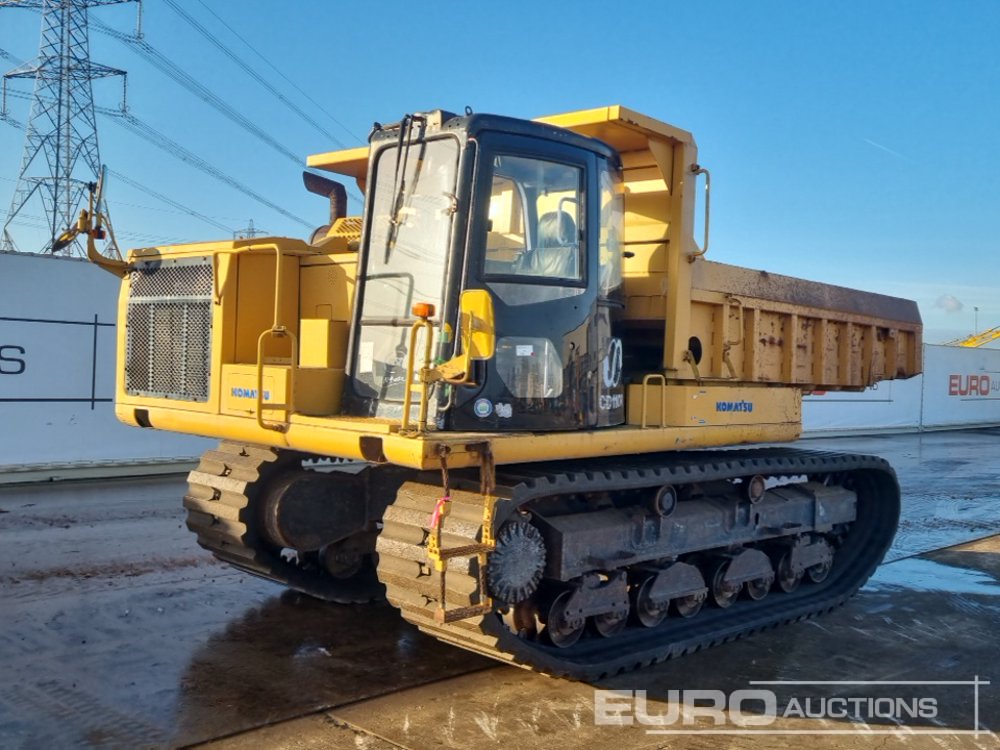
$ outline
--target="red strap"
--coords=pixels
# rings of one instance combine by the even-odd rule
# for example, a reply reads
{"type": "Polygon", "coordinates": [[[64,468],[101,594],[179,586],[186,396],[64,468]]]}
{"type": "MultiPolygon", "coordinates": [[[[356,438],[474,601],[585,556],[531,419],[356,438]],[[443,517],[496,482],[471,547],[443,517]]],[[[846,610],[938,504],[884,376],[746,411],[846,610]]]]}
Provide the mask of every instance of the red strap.
{"type": "Polygon", "coordinates": [[[441,514],[446,503],[451,499],[449,495],[445,495],[438,499],[430,520],[430,530],[436,530],[440,522],[441,514]]]}

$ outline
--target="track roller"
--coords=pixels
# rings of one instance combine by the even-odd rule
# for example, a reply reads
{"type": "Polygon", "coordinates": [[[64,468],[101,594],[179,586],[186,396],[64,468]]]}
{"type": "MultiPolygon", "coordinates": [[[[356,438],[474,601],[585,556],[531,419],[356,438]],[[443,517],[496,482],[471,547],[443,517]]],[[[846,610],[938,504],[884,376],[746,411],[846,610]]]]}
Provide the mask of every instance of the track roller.
{"type": "Polygon", "coordinates": [[[758,549],[747,548],[737,552],[717,558],[711,567],[711,585],[713,601],[721,608],[727,608],[735,602],[745,583],[750,598],[757,600],[764,598],[774,581],[775,575],[769,559],[765,553],[758,549]]]}
{"type": "Polygon", "coordinates": [[[663,568],[644,571],[632,590],[633,611],[637,622],[645,627],[656,627],[666,618],[672,601],[681,617],[689,617],[699,611],[706,597],[707,591],[704,580],[699,570],[693,565],[681,562],[675,562],[663,568]]]}

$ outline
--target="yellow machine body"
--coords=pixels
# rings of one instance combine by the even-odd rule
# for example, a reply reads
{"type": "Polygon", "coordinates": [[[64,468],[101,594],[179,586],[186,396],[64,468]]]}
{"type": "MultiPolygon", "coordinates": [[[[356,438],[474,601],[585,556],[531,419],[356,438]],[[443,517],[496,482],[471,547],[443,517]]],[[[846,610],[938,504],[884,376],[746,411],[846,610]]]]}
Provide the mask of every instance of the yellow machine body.
{"type": "Polygon", "coordinates": [[[411,623],[440,640],[510,663],[582,679],[599,678],[719,643],[763,627],[826,612],[859,589],[889,548],[898,520],[901,494],[893,471],[881,458],[768,447],[750,451],[689,450],[792,441],[800,435],[802,393],[814,390],[861,390],[881,380],[914,376],[921,370],[921,321],[914,302],[709,261],[710,177],[688,132],[617,106],[524,121],[492,115],[418,113],[372,133],[371,146],[312,156],[308,165],[352,178],[366,195],[364,218],[346,218],[344,185],[308,173],[306,187],[330,199],[330,222],[306,241],[273,237],[132,250],[126,262],[101,262],[123,278],[119,309],[116,414],[131,425],[221,438],[188,476],[187,524],[205,548],[230,565],[329,601],[361,603],[384,596],[411,623]],[[368,462],[317,472],[310,455],[368,462]],[[697,208],[704,199],[704,227],[695,241],[697,208]],[[760,602],[774,589],[776,606],[760,602]]]}
{"type": "MultiPolygon", "coordinates": [[[[202,291],[200,307],[210,318],[209,382],[205,400],[181,400],[128,389],[125,373],[130,354],[128,318],[147,300],[132,289],[140,270],[126,276],[120,299],[116,413],[126,423],[345,458],[392,463],[419,469],[436,467],[444,445],[452,466],[478,463],[478,453],[466,447],[488,441],[497,464],[796,439],[801,425],[801,393],[813,390],[860,390],[882,379],[913,376],[921,370],[921,329],[906,301],[708,261],[693,236],[700,169],[693,137],[687,132],[617,106],[541,118],[544,122],[599,139],[616,149],[623,165],[625,346],[631,335],[662,341],[662,367],[626,388],[626,425],[565,433],[467,433],[401,429],[400,421],[340,416],[353,297],[360,219],[340,219],[313,245],[295,239],[271,238],[135,249],[129,263],[198,261],[211,267],[211,287],[202,291]]],[[[353,177],[363,191],[367,185],[368,147],[311,156],[308,165],[353,177]]]]}

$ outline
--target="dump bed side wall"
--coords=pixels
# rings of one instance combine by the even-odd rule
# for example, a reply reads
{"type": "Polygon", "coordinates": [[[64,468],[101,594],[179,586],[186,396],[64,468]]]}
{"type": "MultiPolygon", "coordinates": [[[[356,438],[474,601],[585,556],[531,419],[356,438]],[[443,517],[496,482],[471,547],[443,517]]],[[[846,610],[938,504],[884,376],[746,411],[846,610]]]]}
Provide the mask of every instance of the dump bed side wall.
{"type": "Polygon", "coordinates": [[[921,323],[915,302],[706,261],[697,261],[693,270],[691,336],[698,339],[703,351],[700,375],[749,383],[780,383],[827,390],[864,388],[880,380],[911,377],[921,371],[921,323]]]}

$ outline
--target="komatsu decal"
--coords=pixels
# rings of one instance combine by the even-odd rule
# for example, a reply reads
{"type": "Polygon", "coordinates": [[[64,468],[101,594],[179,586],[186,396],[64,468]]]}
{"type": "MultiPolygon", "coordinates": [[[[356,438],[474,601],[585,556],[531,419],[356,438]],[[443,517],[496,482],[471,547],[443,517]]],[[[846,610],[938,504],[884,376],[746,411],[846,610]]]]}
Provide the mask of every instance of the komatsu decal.
{"type": "MultiPolygon", "coordinates": [[[[237,398],[256,399],[258,394],[257,389],[252,389],[237,387],[231,387],[231,396],[237,398]]],[[[270,392],[265,390],[263,400],[267,401],[270,400],[270,392]]]]}
{"type": "Polygon", "coordinates": [[[754,407],[752,402],[744,401],[716,401],[716,412],[752,412],[754,407]]]}

